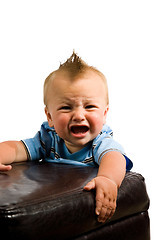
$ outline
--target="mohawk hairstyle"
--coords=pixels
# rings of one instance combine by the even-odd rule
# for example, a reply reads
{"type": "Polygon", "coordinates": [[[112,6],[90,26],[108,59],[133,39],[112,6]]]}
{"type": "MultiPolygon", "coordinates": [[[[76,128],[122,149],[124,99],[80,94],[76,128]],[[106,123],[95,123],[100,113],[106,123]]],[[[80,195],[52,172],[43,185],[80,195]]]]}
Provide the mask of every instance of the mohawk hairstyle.
{"type": "Polygon", "coordinates": [[[74,50],[72,54],[67,60],[62,65],[61,63],[58,70],[60,71],[63,70],[61,71],[66,71],[72,75],[72,77],[73,77],[81,73],[82,73],[88,69],[89,67],[75,52],[74,50]]]}

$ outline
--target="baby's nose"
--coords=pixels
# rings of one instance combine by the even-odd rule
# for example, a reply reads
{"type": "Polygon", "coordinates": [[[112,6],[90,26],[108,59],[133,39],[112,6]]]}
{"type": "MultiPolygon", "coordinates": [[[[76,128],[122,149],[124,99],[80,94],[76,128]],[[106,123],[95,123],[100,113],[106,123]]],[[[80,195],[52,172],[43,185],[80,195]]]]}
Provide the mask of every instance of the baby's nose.
{"type": "Polygon", "coordinates": [[[80,122],[85,120],[84,112],[80,109],[78,109],[74,111],[73,115],[72,120],[76,122],[80,122]]]}

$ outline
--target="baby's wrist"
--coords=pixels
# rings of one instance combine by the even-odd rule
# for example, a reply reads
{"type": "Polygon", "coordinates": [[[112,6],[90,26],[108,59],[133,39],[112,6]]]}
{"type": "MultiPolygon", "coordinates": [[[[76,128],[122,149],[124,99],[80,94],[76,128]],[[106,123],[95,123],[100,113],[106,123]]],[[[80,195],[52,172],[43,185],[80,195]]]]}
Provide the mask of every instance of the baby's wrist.
{"type": "Polygon", "coordinates": [[[112,183],[118,188],[118,186],[116,182],[112,179],[111,179],[108,177],[103,175],[99,175],[96,177],[102,177],[106,179],[112,183]]]}

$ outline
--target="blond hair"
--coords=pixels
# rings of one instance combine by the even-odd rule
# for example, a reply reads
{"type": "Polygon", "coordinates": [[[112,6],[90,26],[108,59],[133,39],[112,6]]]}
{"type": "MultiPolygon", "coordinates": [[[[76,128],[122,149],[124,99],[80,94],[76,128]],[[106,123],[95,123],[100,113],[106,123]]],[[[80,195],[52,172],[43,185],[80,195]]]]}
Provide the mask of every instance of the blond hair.
{"type": "Polygon", "coordinates": [[[106,101],[107,105],[109,104],[108,89],[107,82],[106,78],[103,73],[96,69],[95,67],[91,66],[90,66],[85,62],[73,51],[73,53],[70,58],[67,59],[67,61],[60,65],[58,69],[50,73],[48,77],[45,79],[44,86],[44,103],[47,107],[47,94],[49,87],[50,84],[54,79],[58,73],[62,72],[66,72],[68,73],[70,78],[73,79],[77,78],[79,76],[84,74],[88,71],[92,71],[99,75],[104,83],[105,84],[106,92],[106,101]]]}

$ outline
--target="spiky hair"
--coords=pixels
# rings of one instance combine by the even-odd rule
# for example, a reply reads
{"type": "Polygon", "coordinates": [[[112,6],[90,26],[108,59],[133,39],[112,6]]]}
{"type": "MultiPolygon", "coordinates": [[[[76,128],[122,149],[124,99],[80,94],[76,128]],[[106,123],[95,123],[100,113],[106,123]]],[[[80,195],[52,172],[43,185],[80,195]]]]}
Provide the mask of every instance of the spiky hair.
{"type": "Polygon", "coordinates": [[[89,67],[75,52],[74,50],[72,54],[62,65],[61,63],[58,70],[60,71],[63,70],[61,71],[66,71],[70,74],[73,76],[71,77],[73,77],[81,73],[82,73],[88,69],[89,67]]]}

